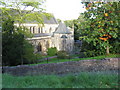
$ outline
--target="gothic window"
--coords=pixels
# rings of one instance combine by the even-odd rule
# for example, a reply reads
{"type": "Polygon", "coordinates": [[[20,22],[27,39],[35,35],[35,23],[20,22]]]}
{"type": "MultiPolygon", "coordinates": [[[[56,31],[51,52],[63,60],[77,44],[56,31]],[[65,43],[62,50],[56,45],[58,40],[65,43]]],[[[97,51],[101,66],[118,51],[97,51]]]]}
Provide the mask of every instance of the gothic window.
{"type": "Polygon", "coordinates": [[[33,33],[35,33],[35,27],[33,27],[33,33]]]}
{"type": "Polygon", "coordinates": [[[38,29],[38,33],[40,33],[40,26],[38,29]]]}
{"type": "Polygon", "coordinates": [[[41,26],[41,33],[43,33],[43,28],[41,26]]]}
{"type": "Polygon", "coordinates": [[[42,47],[40,43],[39,43],[37,47],[37,51],[40,52],[42,51],[42,47]]]}
{"type": "Polygon", "coordinates": [[[32,33],[32,27],[30,27],[30,33],[32,33]]]}
{"type": "Polygon", "coordinates": [[[63,50],[65,50],[66,46],[66,40],[64,39],[63,38],[62,45],[63,50]]]}

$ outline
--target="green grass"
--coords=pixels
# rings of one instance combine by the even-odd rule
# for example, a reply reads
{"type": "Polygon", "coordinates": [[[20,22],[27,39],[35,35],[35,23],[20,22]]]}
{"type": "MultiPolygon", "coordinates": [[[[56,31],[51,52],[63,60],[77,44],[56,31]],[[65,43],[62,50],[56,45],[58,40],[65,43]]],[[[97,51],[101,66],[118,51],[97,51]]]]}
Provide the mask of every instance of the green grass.
{"type": "Polygon", "coordinates": [[[77,75],[71,75],[73,74],[69,75],[61,76],[53,75],[49,75],[33,76],[13,76],[5,74],[3,74],[2,78],[3,88],[118,88],[118,76],[117,74],[107,73],[107,75],[104,71],[104,73],[100,72],[91,72],[87,73],[83,72],[77,75]]]}
{"type": "MultiPolygon", "coordinates": [[[[109,55],[105,55],[93,57],[84,58],[80,58],[68,59],[59,59],[57,58],[49,59],[47,63],[47,60],[43,61],[39,63],[36,64],[41,64],[52,63],[65,62],[69,61],[73,61],[86,60],[95,59],[99,60],[105,58],[111,58],[120,57],[120,54],[113,54],[109,55]]],[[[28,64],[31,65],[37,65],[35,64],[28,64]]]]}

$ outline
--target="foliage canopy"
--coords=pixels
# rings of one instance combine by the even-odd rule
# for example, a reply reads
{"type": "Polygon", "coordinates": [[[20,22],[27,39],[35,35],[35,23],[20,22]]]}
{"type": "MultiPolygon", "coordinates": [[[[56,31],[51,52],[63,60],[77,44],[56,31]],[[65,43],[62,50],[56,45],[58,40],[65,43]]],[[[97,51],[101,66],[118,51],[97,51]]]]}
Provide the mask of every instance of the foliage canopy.
{"type": "MultiPolygon", "coordinates": [[[[114,53],[120,53],[118,49],[117,49],[120,44],[119,41],[120,43],[119,35],[120,37],[120,17],[119,19],[120,15],[119,13],[120,11],[120,3],[118,2],[87,2],[89,3],[84,3],[86,6],[86,10],[83,14],[84,16],[85,22],[79,24],[80,36],[80,40],[82,40],[88,44],[89,45],[91,44],[93,48],[91,49],[95,50],[94,52],[98,51],[102,54],[106,54],[103,52],[105,52],[104,50],[106,49],[106,53],[109,54],[109,52],[114,53]]],[[[78,20],[79,22],[79,19],[78,20]]]]}

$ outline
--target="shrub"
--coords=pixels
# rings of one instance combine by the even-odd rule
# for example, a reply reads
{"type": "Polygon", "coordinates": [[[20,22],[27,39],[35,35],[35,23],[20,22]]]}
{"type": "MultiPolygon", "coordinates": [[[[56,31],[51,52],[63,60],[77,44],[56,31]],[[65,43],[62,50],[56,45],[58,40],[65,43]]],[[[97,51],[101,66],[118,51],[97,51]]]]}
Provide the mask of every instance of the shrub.
{"type": "Polygon", "coordinates": [[[42,59],[42,55],[40,53],[36,53],[35,55],[34,53],[34,58],[33,63],[37,63],[41,60],[39,59],[42,59]]]}
{"type": "Polygon", "coordinates": [[[119,49],[120,44],[120,40],[118,41],[119,40],[114,40],[114,39],[109,43],[113,46],[112,47],[110,50],[111,53],[115,54],[119,54],[120,52],[120,47],[119,49]]]}
{"type": "Polygon", "coordinates": [[[55,56],[57,53],[57,48],[55,47],[51,47],[53,48],[48,48],[47,53],[47,54],[51,56],[55,56]]]}
{"type": "Polygon", "coordinates": [[[67,52],[65,51],[58,51],[57,56],[58,58],[63,59],[69,58],[69,56],[67,52]]]}
{"type": "MultiPolygon", "coordinates": [[[[82,43],[81,51],[79,52],[83,52],[82,55],[82,57],[92,57],[101,55],[105,55],[106,53],[105,49],[104,49],[101,47],[100,47],[99,43],[96,47],[92,45],[94,44],[92,43],[88,43],[84,41],[82,43]]],[[[81,55],[80,54],[80,56],[81,56],[81,55]]]]}

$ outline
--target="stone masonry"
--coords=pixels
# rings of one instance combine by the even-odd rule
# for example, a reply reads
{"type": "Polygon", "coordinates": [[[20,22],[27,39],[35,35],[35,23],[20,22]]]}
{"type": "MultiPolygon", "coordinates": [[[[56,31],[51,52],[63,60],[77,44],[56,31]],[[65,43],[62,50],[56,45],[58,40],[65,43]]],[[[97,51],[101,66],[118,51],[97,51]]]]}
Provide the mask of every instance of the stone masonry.
{"type": "Polygon", "coordinates": [[[120,68],[118,64],[119,64],[120,58],[104,58],[106,59],[98,60],[83,60],[77,61],[61,62],[57,63],[45,64],[31,65],[33,66],[27,65],[21,65],[9,67],[8,66],[6,67],[2,67],[2,69],[3,73],[7,73],[9,74],[21,76],[24,75],[42,75],[42,74],[44,75],[55,74],[59,75],[60,74],[77,73],[82,72],[100,71],[107,71],[111,70],[116,71],[120,70],[120,68]]]}

